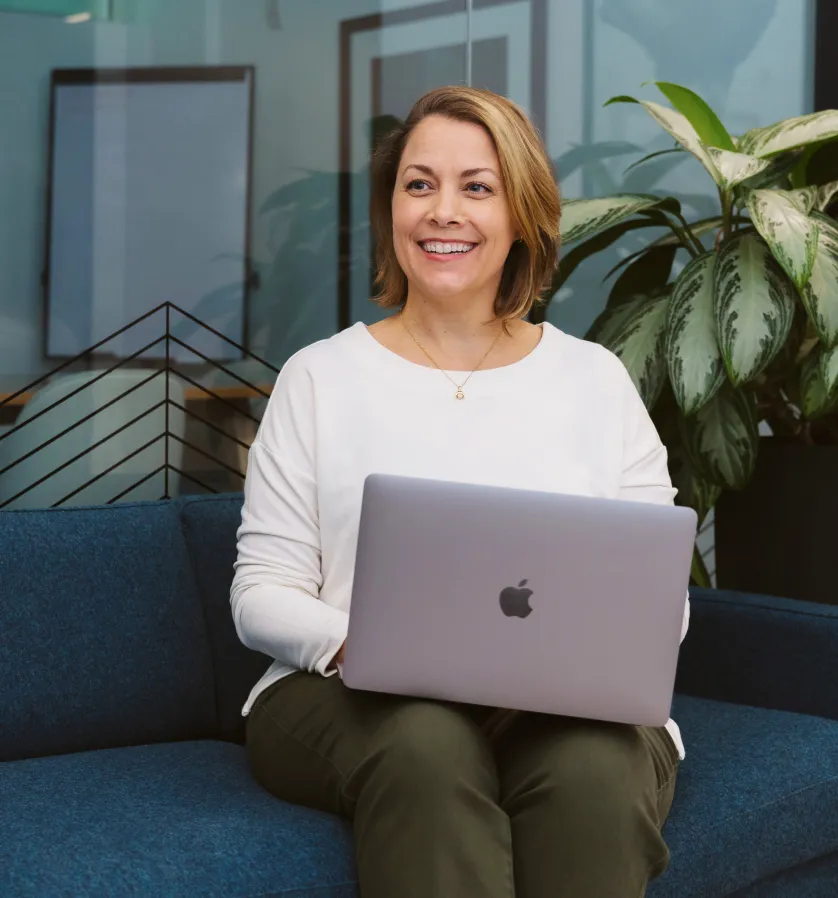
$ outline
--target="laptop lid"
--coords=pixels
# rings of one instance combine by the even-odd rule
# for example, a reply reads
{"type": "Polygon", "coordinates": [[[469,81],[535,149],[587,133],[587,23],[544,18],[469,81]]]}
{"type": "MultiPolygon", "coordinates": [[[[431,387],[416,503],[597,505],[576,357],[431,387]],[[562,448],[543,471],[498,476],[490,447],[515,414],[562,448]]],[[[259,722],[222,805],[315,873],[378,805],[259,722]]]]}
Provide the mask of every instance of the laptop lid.
{"type": "Polygon", "coordinates": [[[646,725],[663,725],[669,717],[697,519],[691,508],[375,474],[365,481],[343,679],[351,688],[646,725]]]}

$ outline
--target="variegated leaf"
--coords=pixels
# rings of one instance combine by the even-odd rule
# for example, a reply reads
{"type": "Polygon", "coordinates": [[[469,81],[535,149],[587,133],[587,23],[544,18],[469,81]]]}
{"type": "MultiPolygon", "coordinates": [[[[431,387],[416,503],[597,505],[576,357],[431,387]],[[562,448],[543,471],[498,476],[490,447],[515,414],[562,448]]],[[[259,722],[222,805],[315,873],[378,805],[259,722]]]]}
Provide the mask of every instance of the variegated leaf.
{"type": "Polygon", "coordinates": [[[765,157],[791,150],[817,142],[838,137],[838,110],[825,110],[816,113],[788,119],[764,128],[753,129],[742,136],[739,141],[739,150],[754,156],[765,157]]]}
{"type": "Polygon", "coordinates": [[[717,257],[715,252],[708,252],[690,262],[675,281],[668,311],[665,348],[670,380],[678,404],[685,415],[692,414],[714,395],[724,381],[725,371],[717,340],[713,301],[714,295],[714,271],[717,257]]]}
{"type": "MultiPolygon", "coordinates": [[[[620,327],[609,333],[607,340],[601,338],[597,340],[615,353],[622,360],[647,408],[652,408],[657,400],[666,379],[666,364],[664,350],[667,311],[670,297],[666,295],[654,297],[644,297],[638,302],[631,301],[632,309],[621,321],[620,327]]],[[[624,303],[613,308],[615,313],[629,303],[624,303]]]]}
{"type": "Polygon", "coordinates": [[[786,342],[794,317],[795,295],[793,286],[780,268],[766,244],[755,234],[745,234],[727,241],[721,247],[715,271],[714,310],[720,350],[731,382],[736,385],[752,380],[769,364],[786,342]]]}
{"type": "Polygon", "coordinates": [[[636,103],[643,106],[655,121],[686,149],[698,158],[713,178],[718,185],[721,177],[707,148],[700,139],[694,127],[682,113],[669,107],[650,101],[639,101],[633,97],[619,96],[611,99],[605,105],[621,102],[636,103]]]}
{"type": "Polygon", "coordinates": [[[831,348],[838,344],[838,227],[832,219],[822,213],[814,212],[812,216],[819,226],[818,247],[812,276],[800,294],[810,319],[820,339],[827,348],[831,348]]]}
{"type": "Polygon", "coordinates": [[[640,212],[660,206],[666,200],[653,195],[641,194],[618,194],[600,198],[565,200],[562,206],[562,212],[560,225],[562,242],[566,244],[588,238],[605,229],[615,225],[640,212]]]}
{"type": "Polygon", "coordinates": [[[682,436],[691,461],[703,478],[713,484],[726,489],[741,489],[746,485],[753,473],[759,442],[758,423],[753,397],[748,390],[736,389],[727,384],[695,414],[681,420],[682,436]]]}
{"type": "Polygon", "coordinates": [[[768,159],[769,165],[765,169],[743,181],[739,186],[743,188],[755,189],[773,187],[783,187],[788,181],[789,177],[800,163],[801,151],[794,151],[789,153],[779,154],[768,159]]]}
{"type": "Polygon", "coordinates": [[[760,174],[771,166],[770,160],[760,159],[746,154],[714,148],[708,148],[708,152],[719,174],[719,178],[717,182],[722,189],[729,189],[760,174]]]}
{"type": "Polygon", "coordinates": [[[818,192],[816,204],[817,211],[825,211],[838,193],[838,181],[833,181],[823,185],[818,188],[818,192]]]}
{"type": "Polygon", "coordinates": [[[705,146],[718,148],[735,152],[736,147],[732,138],[715,112],[702,97],[690,89],[671,82],[658,81],[654,83],[676,109],[686,117],[695,130],[699,138],[705,146]]]}
{"type": "Polygon", "coordinates": [[[790,191],[760,189],[747,192],[747,206],[755,227],[765,240],[774,256],[798,288],[802,289],[811,277],[818,246],[818,223],[806,214],[804,206],[800,198],[790,191]]]}
{"type": "Polygon", "coordinates": [[[627,321],[648,297],[638,296],[606,308],[598,315],[585,335],[586,340],[599,343],[604,346],[610,346],[618,337],[627,321]]]}
{"type": "Polygon", "coordinates": [[[665,441],[668,457],[668,467],[672,484],[677,490],[676,503],[691,507],[696,511],[700,525],[718,500],[721,490],[717,485],[709,483],[700,475],[691,461],[679,433],[678,439],[669,439],[665,441]]]}
{"type": "Polygon", "coordinates": [[[824,352],[818,349],[808,355],[801,366],[800,383],[801,411],[805,419],[812,419],[834,410],[838,396],[835,390],[830,390],[824,376],[823,361],[824,352]]]}
{"type": "Polygon", "coordinates": [[[832,394],[838,393],[838,344],[831,349],[820,351],[820,360],[821,373],[827,393],[832,394]]]}

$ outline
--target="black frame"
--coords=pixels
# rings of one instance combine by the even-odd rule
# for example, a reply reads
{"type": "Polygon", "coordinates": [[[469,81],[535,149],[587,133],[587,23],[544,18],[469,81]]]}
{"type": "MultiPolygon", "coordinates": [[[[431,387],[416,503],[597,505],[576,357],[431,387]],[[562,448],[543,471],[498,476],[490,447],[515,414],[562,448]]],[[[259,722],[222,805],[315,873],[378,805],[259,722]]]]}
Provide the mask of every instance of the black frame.
{"type": "MultiPolygon", "coordinates": [[[[220,65],[216,66],[152,66],[121,68],[92,68],[52,69],[50,88],[47,171],[46,176],[46,209],[44,239],[44,263],[41,276],[42,308],[42,356],[45,360],[66,361],[72,357],[64,355],[50,355],[48,351],[48,334],[51,256],[51,239],[53,190],[53,173],[55,146],[55,109],[57,88],[69,85],[160,83],[188,83],[249,81],[246,194],[245,211],[245,240],[243,266],[243,305],[242,346],[247,353],[250,347],[250,291],[257,285],[251,264],[252,230],[252,194],[256,67],[252,65],[220,65]]],[[[96,353],[99,358],[116,358],[115,353],[96,353]]],[[[232,361],[225,358],[217,361],[232,361]]]]}
{"type": "MultiPolygon", "coordinates": [[[[467,11],[463,0],[434,0],[423,5],[385,13],[377,13],[341,21],[339,37],[339,110],[339,166],[338,204],[339,216],[338,243],[338,332],[351,326],[350,261],[352,252],[350,227],[351,191],[351,156],[350,147],[352,80],[352,39],[355,34],[368,31],[375,31],[391,25],[402,24],[467,11]]],[[[542,133],[546,134],[547,118],[546,91],[548,0],[531,0],[531,42],[530,83],[532,114],[542,133]]],[[[473,0],[473,10],[504,4],[509,0],[473,0]]]]}
{"type": "Polygon", "coordinates": [[[835,61],[834,36],[838,31],[838,4],[833,0],[816,0],[815,7],[814,39],[815,47],[814,74],[814,111],[838,108],[838,66],[835,61]]]}

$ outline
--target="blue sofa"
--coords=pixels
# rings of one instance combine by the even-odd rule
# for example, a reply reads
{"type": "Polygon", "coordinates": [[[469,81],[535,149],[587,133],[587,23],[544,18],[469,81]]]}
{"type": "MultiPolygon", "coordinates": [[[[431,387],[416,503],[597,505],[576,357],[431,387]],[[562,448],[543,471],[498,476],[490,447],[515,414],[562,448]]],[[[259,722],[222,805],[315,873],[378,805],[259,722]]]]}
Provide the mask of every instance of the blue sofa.
{"type": "MultiPolygon", "coordinates": [[[[244,747],[240,705],[269,660],[240,646],[230,618],[228,599],[241,499],[239,495],[93,508],[0,512],[0,897],[5,898],[166,896],[253,898],[357,898],[351,828],[339,819],[276,801],[251,781],[244,747]]],[[[651,898],[834,898],[838,893],[838,612],[834,608],[759,597],[695,591],[691,632],[682,649],[674,714],[683,729],[688,751],[666,835],[673,857],[669,871],[649,888],[651,898]]]]}

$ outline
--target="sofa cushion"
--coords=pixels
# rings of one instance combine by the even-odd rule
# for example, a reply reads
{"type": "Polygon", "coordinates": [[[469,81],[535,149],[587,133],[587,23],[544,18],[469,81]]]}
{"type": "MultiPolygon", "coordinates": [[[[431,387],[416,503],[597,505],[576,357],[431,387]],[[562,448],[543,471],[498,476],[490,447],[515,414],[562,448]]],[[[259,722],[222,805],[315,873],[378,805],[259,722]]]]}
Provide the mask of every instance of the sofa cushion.
{"type": "MultiPolygon", "coordinates": [[[[680,768],[674,804],[664,835],[673,855],[670,870],[649,888],[649,898],[699,898],[725,896],[782,872],[838,851],[838,722],[831,720],[677,695],[673,713],[682,730],[688,755],[680,768]]],[[[761,896],[761,890],[743,894],[761,896]]]]}
{"type": "Polygon", "coordinates": [[[220,496],[186,498],[179,500],[185,537],[194,565],[200,596],[204,607],[215,670],[216,699],[221,737],[243,743],[245,722],[240,711],[250,691],[271,663],[271,658],[246,648],[239,639],[234,626],[230,605],[230,590],[236,556],[236,531],[240,524],[243,495],[239,493],[220,496]]]}
{"type": "Polygon", "coordinates": [[[90,752],[52,758],[27,760],[0,765],[0,895],[27,898],[62,895],[86,898],[232,896],[236,898],[356,898],[352,835],[348,825],[328,815],[296,808],[274,799],[257,785],[249,773],[244,749],[228,742],[204,741],[90,752]]]}
{"type": "Polygon", "coordinates": [[[204,737],[214,732],[215,718],[211,661],[203,616],[176,506],[163,503],[115,504],[109,507],[10,511],[0,512],[0,722],[0,760],[132,744],[204,737]]]}
{"type": "Polygon", "coordinates": [[[833,854],[777,874],[733,894],[728,898],[835,898],[838,887],[838,854],[833,854]]]}

